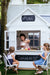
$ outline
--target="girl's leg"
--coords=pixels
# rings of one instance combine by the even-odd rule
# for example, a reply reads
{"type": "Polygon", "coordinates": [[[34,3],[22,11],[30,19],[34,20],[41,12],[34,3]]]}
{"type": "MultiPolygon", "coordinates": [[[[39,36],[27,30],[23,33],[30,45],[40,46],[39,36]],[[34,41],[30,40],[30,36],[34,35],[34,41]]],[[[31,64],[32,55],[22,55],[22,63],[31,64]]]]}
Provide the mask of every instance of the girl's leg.
{"type": "Polygon", "coordinates": [[[15,61],[17,65],[17,69],[19,65],[19,61],[17,60],[15,61]]]}
{"type": "Polygon", "coordinates": [[[37,65],[33,62],[34,67],[38,70],[40,70],[38,66],[35,66],[37,65]]]}
{"type": "Polygon", "coordinates": [[[33,62],[34,67],[37,68],[35,63],[33,62]]]}
{"type": "Polygon", "coordinates": [[[35,74],[39,74],[43,73],[43,69],[39,66],[38,67],[38,72],[37,70],[35,74]]]}
{"type": "Polygon", "coordinates": [[[14,63],[13,61],[13,64],[17,64],[17,68],[18,70],[19,63],[16,59],[14,63]]]}
{"type": "Polygon", "coordinates": [[[42,71],[43,70],[40,65],[39,67],[38,65],[39,71],[42,71]]]}

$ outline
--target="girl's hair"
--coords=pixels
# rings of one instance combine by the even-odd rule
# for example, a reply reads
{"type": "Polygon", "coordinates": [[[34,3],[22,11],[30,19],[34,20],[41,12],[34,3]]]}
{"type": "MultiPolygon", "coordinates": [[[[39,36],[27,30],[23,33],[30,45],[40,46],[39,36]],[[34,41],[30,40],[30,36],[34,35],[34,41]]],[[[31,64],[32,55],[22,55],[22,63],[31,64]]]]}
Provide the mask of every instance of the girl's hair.
{"type": "Polygon", "coordinates": [[[26,40],[26,38],[25,34],[21,33],[20,36],[20,37],[23,36],[25,37],[26,40]]]}
{"type": "Polygon", "coordinates": [[[16,50],[15,49],[14,47],[10,47],[9,49],[10,53],[12,53],[16,50]]]}
{"type": "Polygon", "coordinates": [[[48,51],[50,46],[48,43],[44,43],[44,47],[45,46],[48,51]]]}

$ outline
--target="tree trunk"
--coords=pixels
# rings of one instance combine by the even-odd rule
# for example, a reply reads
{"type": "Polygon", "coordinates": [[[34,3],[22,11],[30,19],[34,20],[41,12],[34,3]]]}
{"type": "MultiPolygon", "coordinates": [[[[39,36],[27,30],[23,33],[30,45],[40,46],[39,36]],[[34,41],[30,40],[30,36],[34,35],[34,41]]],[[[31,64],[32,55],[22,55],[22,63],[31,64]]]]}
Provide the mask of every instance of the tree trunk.
{"type": "Polygon", "coordinates": [[[4,50],[4,32],[6,29],[7,17],[7,8],[10,0],[3,0],[2,3],[2,9],[1,13],[2,17],[1,26],[1,42],[2,40],[1,45],[1,50],[3,54],[4,50]]]}

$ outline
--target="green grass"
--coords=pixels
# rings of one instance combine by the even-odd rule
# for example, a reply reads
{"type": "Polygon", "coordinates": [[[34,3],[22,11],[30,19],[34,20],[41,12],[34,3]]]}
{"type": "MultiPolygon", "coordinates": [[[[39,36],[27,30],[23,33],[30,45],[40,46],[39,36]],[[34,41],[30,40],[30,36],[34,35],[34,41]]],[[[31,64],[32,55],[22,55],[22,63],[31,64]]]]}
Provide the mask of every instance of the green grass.
{"type": "MultiPolygon", "coordinates": [[[[36,75],[33,73],[37,72],[34,70],[18,70],[19,74],[18,75],[36,75]]],[[[1,65],[0,66],[0,70],[2,74],[3,75],[5,75],[4,64],[3,64],[1,65]]],[[[16,73],[11,70],[8,70],[7,75],[17,75],[16,73]]],[[[47,72],[45,71],[44,70],[43,74],[39,74],[42,75],[47,75],[47,72]]],[[[50,75],[50,71],[49,70],[48,75],[50,75]]]]}

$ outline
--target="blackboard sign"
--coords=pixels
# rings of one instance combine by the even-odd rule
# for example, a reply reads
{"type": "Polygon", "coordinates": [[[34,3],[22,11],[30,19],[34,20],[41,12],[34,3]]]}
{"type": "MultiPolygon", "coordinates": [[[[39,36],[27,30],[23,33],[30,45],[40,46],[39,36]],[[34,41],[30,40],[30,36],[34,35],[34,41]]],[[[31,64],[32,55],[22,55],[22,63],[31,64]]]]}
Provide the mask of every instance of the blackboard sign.
{"type": "Polygon", "coordinates": [[[28,22],[35,21],[35,15],[23,15],[22,17],[22,21],[24,22],[28,21],[26,22],[30,21],[28,22]]]}
{"type": "Polygon", "coordinates": [[[40,59],[41,57],[38,55],[16,55],[15,58],[16,60],[21,61],[35,61],[40,59]]]}

